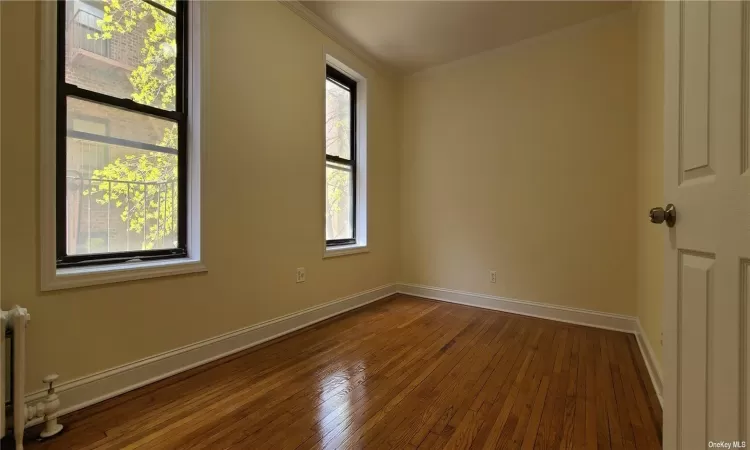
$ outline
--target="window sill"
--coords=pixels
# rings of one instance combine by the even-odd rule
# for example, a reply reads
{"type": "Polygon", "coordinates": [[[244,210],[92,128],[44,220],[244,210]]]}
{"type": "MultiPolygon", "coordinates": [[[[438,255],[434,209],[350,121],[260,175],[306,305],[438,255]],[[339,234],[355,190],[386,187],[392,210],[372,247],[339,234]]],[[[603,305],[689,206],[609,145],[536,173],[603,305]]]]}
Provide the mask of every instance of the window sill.
{"type": "Polygon", "coordinates": [[[160,277],[203,272],[208,270],[201,260],[186,258],[175,259],[140,262],[133,262],[117,264],[59,269],[56,269],[55,273],[51,280],[47,280],[42,286],[42,291],[49,291],[122,282],[160,277]]]}
{"type": "Polygon", "coordinates": [[[323,257],[324,259],[329,258],[351,255],[363,253],[369,253],[369,249],[366,245],[358,244],[353,245],[330,247],[326,247],[323,257]]]}

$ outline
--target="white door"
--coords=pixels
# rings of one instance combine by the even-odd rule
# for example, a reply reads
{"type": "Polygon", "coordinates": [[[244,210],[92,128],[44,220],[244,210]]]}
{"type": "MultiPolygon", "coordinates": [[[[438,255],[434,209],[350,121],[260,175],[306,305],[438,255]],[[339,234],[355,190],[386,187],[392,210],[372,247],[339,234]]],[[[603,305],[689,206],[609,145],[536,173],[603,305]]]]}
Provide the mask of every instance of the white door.
{"type": "Polygon", "coordinates": [[[748,441],[748,323],[750,288],[750,120],[748,112],[750,41],[750,4],[737,2],[680,1],[665,3],[665,201],[676,205],[677,221],[666,233],[664,336],[664,428],[663,441],[665,449],[710,449],[710,442],[748,441]]]}

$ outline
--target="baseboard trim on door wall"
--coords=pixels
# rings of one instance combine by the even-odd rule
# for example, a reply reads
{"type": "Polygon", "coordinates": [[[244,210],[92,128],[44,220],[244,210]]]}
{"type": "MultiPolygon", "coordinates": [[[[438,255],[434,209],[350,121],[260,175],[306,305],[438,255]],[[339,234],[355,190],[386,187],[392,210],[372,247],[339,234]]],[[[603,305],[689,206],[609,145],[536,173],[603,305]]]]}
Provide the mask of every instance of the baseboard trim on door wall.
{"type": "Polygon", "coordinates": [[[426,298],[528,316],[593,327],[631,333],[636,333],[636,317],[620,315],[563,306],[488,295],[420,285],[401,283],[398,287],[398,291],[402,293],[426,298]]]}
{"type": "MultiPolygon", "coordinates": [[[[117,367],[62,383],[56,386],[56,391],[59,396],[61,404],[60,415],[66,414],[196,367],[250,348],[340,314],[355,309],[397,293],[397,285],[392,284],[382,286],[254,325],[117,367]]],[[[27,395],[25,399],[28,405],[37,404],[46,394],[46,390],[40,390],[27,395]]],[[[40,418],[27,424],[27,427],[40,423],[40,418]]]]}
{"type": "Polygon", "coordinates": [[[634,334],[651,379],[652,384],[659,400],[663,405],[662,390],[662,379],[661,370],[649,341],[641,326],[640,321],[635,317],[536,302],[527,301],[427,286],[402,283],[396,288],[400,293],[442,301],[545,319],[629,333],[634,334]]]}
{"type": "Polygon", "coordinates": [[[655,356],[653,349],[647,336],[641,325],[640,320],[636,319],[636,324],[637,330],[635,334],[642,355],[656,393],[660,403],[663,407],[662,386],[662,374],[660,366],[655,356]]]}

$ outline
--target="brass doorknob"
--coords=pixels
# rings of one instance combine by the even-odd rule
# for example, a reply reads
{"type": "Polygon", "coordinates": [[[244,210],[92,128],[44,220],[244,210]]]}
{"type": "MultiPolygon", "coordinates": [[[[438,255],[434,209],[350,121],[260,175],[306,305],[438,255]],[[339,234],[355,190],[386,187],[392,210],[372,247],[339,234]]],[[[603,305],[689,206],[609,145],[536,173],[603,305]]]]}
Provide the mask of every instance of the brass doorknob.
{"type": "Polygon", "coordinates": [[[674,226],[676,221],[676,209],[674,205],[670,203],[666,207],[666,209],[661,207],[653,208],[649,211],[649,216],[652,223],[660,224],[666,222],[666,225],[670,228],[674,226]]]}

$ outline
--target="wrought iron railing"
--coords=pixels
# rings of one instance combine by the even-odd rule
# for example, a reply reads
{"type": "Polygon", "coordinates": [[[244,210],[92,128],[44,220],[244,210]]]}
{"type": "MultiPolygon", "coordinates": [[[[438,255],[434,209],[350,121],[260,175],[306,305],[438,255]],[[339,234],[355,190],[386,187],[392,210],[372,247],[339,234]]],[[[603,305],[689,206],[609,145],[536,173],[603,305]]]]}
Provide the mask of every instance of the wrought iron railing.
{"type": "Polygon", "coordinates": [[[67,216],[68,254],[98,253],[116,251],[126,251],[145,248],[147,244],[157,248],[173,248],[177,239],[178,203],[178,180],[151,182],[86,178],[79,173],[70,170],[66,176],[67,186],[67,216]],[[131,226],[135,220],[135,226],[131,226]]]}

